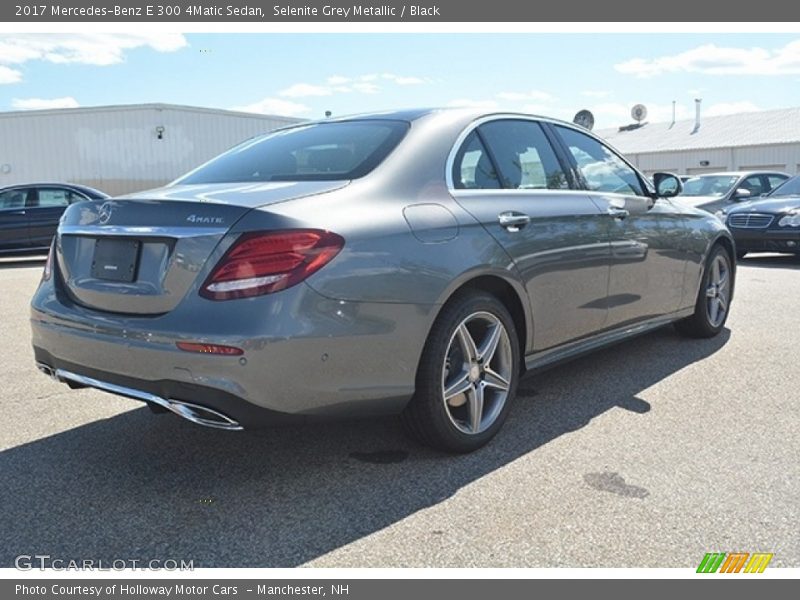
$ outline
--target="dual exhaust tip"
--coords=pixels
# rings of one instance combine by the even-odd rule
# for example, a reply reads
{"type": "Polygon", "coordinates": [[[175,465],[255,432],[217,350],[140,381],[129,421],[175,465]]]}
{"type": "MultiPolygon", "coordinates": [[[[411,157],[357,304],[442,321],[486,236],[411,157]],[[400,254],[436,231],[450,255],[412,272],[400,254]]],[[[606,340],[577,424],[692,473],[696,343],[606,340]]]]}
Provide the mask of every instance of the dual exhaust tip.
{"type": "Polygon", "coordinates": [[[206,407],[175,399],[168,399],[143,391],[105,382],[61,369],[55,369],[43,363],[37,363],[38,370],[59,382],[75,387],[90,387],[114,394],[147,402],[160,406],[193,423],[207,427],[232,431],[242,430],[243,428],[236,420],[220,412],[206,407]]]}

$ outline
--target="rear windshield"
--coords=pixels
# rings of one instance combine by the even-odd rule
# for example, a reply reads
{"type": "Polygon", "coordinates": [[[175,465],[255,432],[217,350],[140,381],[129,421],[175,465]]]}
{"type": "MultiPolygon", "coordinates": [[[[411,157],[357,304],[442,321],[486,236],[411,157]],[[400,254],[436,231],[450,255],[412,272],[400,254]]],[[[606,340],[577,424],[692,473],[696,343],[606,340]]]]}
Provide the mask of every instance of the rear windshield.
{"type": "Polygon", "coordinates": [[[786,196],[800,196],[800,175],[787,180],[782,184],[771,192],[769,196],[775,197],[786,196]]]}
{"type": "Polygon", "coordinates": [[[315,124],[280,130],[242,143],[179,179],[174,183],[191,184],[285,181],[346,180],[362,177],[379,165],[398,144],[409,128],[408,122],[385,120],[362,120],[315,124]]]}

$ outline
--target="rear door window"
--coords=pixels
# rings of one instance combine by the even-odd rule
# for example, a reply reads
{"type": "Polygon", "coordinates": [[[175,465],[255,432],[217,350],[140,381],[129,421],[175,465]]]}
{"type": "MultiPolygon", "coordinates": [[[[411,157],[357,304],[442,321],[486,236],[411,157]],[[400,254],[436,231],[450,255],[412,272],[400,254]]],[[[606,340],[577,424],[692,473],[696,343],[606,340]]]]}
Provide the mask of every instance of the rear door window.
{"type": "Polygon", "coordinates": [[[534,121],[514,119],[503,119],[485,123],[479,127],[480,134],[485,141],[497,165],[503,188],[528,190],[547,189],[568,189],[569,184],[566,174],[540,124],[534,121]]]}
{"type": "Polygon", "coordinates": [[[456,156],[453,168],[453,181],[456,189],[497,189],[501,187],[499,178],[492,161],[483,143],[474,130],[468,136],[456,156]]]}
{"type": "Polygon", "coordinates": [[[40,188],[38,191],[38,201],[35,205],[42,208],[51,208],[55,207],[66,206],[69,204],[70,192],[69,190],[58,188],[40,188]]]}

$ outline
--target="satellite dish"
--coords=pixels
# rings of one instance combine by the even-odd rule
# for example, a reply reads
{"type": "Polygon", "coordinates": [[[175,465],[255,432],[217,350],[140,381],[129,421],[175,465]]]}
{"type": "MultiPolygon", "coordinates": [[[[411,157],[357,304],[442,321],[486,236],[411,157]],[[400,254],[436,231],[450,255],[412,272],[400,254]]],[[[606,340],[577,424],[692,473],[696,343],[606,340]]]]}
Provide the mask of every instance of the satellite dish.
{"type": "Polygon", "coordinates": [[[636,104],[631,111],[631,115],[634,120],[640,123],[646,118],[647,114],[647,110],[645,106],[641,104],[636,104]]]}
{"type": "Polygon", "coordinates": [[[588,130],[592,130],[595,122],[593,114],[589,110],[583,109],[576,113],[572,122],[588,130]]]}

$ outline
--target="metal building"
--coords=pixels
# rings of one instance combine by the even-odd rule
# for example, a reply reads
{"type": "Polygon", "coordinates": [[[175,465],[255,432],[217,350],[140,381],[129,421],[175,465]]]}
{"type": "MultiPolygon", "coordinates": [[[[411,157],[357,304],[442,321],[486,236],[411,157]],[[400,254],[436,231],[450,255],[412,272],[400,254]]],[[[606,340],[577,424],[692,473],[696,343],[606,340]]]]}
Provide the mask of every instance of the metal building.
{"type": "Polygon", "coordinates": [[[0,113],[0,186],[35,181],[58,181],[85,184],[114,195],[160,186],[232,146],[248,138],[299,121],[291,118],[167,104],[142,104],[0,113]]]}
{"type": "Polygon", "coordinates": [[[800,107],[703,118],[698,101],[696,119],[677,121],[673,123],[650,123],[595,131],[623,153],[646,174],[662,171],[691,175],[721,171],[754,170],[782,171],[791,174],[800,173],[800,107]]]}

